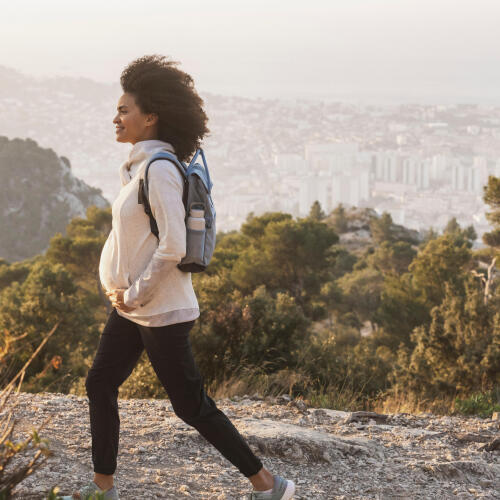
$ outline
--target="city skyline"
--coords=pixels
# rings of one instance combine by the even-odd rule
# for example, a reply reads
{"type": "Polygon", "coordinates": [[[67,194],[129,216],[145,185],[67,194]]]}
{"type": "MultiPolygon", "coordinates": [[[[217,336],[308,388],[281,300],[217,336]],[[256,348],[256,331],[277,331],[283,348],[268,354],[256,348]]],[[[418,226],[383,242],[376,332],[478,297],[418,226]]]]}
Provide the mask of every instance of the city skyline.
{"type": "MultiPolygon", "coordinates": [[[[298,216],[304,216],[316,199],[327,213],[340,203],[350,206],[369,207],[379,213],[389,212],[395,222],[411,229],[443,228],[452,216],[465,226],[473,224],[479,235],[489,230],[482,190],[490,175],[500,176],[500,107],[495,108],[470,104],[442,105],[361,106],[356,104],[271,100],[228,97],[203,93],[211,132],[203,141],[214,186],[213,196],[217,209],[219,230],[237,229],[250,212],[283,211],[298,216]]],[[[0,114],[4,117],[1,134],[8,138],[27,138],[37,141],[41,148],[50,148],[70,162],[72,173],[92,186],[99,187],[110,202],[114,201],[120,186],[117,170],[131,147],[115,141],[111,124],[117,88],[87,80],[56,78],[40,81],[0,68],[0,114]]]]}

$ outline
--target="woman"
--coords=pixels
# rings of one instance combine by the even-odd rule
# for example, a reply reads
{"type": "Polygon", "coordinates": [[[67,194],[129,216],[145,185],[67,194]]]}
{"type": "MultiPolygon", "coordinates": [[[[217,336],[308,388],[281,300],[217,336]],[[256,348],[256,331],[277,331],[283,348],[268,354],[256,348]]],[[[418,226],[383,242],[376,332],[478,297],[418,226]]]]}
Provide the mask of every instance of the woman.
{"type": "Polygon", "coordinates": [[[116,115],[113,120],[116,126],[116,141],[133,145],[127,161],[120,167],[121,190],[112,207],[112,229],[102,250],[99,268],[101,282],[113,306],[102,334],[93,364],[85,381],[89,402],[94,478],[84,488],[65,499],[84,498],[97,492],[103,493],[106,499],[118,500],[118,492],[112,481],[116,469],[119,437],[118,389],[131,373],[144,347],[156,373],[165,389],[177,416],[195,428],[251,481],[254,489],[248,494],[251,500],[289,500],[296,488],[293,482],[272,474],[266,469],[231,422],[204,390],[204,382],[192,355],[189,333],[200,314],[197,299],[192,286],[191,275],[178,269],[177,264],[186,253],[185,209],[182,202],[183,180],[175,165],[167,160],[159,160],[152,163],[148,172],[150,206],[159,228],[159,240],[151,232],[149,219],[138,199],[138,182],[143,175],[148,158],[157,151],[165,149],[173,153],[182,161],[187,161],[198,147],[207,131],[207,118],[190,76],[175,67],[179,63],[167,60],[162,56],[154,55],[137,58],[125,68],[120,79],[123,95],[119,98],[116,115]]]}

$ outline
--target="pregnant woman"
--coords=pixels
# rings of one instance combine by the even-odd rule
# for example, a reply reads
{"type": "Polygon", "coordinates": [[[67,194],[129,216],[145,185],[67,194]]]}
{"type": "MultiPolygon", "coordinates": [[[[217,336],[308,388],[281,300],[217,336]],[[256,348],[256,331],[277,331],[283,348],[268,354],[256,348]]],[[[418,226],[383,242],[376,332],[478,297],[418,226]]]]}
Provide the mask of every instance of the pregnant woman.
{"type": "MultiPolygon", "coordinates": [[[[78,492],[62,498],[66,500],[92,498],[98,493],[111,500],[120,498],[112,477],[116,470],[119,438],[118,389],[131,373],[144,349],[169,398],[176,415],[194,428],[251,481],[253,487],[247,496],[251,500],[288,500],[294,495],[294,483],[268,471],[227,417],[205,391],[204,382],[192,354],[189,333],[200,314],[197,299],[192,286],[191,273],[181,271],[177,266],[186,253],[185,209],[182,201],[183,177],[172,162],[160,159],[152,163],[148,172],[150,206],[159,228],[159,239],[151,232],[150,221],[138,199],[139,179],[143,176],[148,157],[161,150],[167,150],[186,162],[199,146],[207,131],[207,118],[190,76],[176,67],[177,63],[156,54],[134,59],[123,71],[120,80],[123,93],[118,101],[115,119],[117,142],[133,144],[128,159],[120,168],[121,189],[112,207],[112,229],[102,250],[99,268],[101,282],[113,306],[101,336],[93,364],[88,373],[86,383],[89,405],[94,478],[78,492]]],[[[137,491],[133,498],[141,498],[141,492],[137,491]]]]}

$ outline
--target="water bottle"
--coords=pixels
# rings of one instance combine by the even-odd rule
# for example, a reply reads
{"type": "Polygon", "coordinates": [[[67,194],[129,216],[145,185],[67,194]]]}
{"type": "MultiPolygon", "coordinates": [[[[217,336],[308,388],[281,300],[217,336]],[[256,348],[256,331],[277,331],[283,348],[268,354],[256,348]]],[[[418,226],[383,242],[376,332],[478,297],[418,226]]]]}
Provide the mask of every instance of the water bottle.
{"type": "Polygon", "coordinates": [[[189,229],[200,230],[204,230],[205,228],[204,208],[203,204],[197,203],[193,203],[190,210],[187,222],[187,226],[189,229]]]}

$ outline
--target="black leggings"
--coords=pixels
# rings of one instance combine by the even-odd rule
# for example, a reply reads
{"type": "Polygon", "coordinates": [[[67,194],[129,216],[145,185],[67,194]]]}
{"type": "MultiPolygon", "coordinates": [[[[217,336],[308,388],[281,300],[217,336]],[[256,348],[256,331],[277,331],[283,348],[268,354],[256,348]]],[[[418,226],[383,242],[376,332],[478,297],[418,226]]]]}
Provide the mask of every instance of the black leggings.
{"type": "Polygon", "coordinates": [[[176,415],[185,422],[192,426],[244,475],[248,477],[257,473],[263,465],[228,418],[207,394],[204,388],[204,379],[199,371],[192,354],[189,333],[196,320],[157,327],[148,327],[140,325],[119,315],[113,307],[101,336],[93,364],[86,379],[86,387],[89,403],[92,444],[92,459],[95,473],[112,474],[116,471],[119,438],[118,389],[131,373],[144,348],[158,377],[166,391],[176,415]]]}

